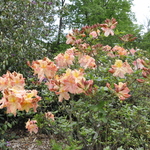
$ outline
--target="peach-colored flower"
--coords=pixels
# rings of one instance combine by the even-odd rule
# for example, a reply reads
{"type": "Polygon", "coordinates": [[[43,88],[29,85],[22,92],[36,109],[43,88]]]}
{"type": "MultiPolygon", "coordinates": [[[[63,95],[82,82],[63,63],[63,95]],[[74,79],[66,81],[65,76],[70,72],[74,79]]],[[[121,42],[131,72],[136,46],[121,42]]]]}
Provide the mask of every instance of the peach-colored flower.
{"type": "Polygon", "coordinates": [[[64,68],[68,67],[73,64],[74,59],[74,55],[69,53],[69,52],[68,50],[65,54],[61,54],[61,53],[57,55],[54,59],[56,63],[56,65],[60,68],[64,68]]]}
{"type": "Polygon", "coordinates": [[[31,120],[30,122],[30,119],[29,119],[26,124],[26,130],[27,128],[31,135],[33,133],[31,132],[37,133],[38,131],[37,121],[35,120],[31,120]]]}
{"type": "Polygon", "coordinates": [[[112,58],[117,57],[115,56],[117,55],[113,54],[112,50],[111,52],[108,52],[107,55],[108,56],[112,58]]]}
{"type": "Polygon", "coordinates": [[[49,90],[56,93],[58,96],[59,94],[59,102],[62,102],[64,100],[62,99],[69,100],[70,98],[70,94],[69,96],[68,90],[67,92],[64,88],[64,85],[62,81],[61,80],[63,79],[60,79],[64,77],[60,77],[56,76],[54,80],[50,80],[45,84],[47,85],[49,90]]]}
{"type": "Polygon", "coordinates": [[[79,62],[81,67],[84,67],[84,69],[91,68],[91,69],[95,69],[96,67],[95,59],[88,55],[85,55],[81,57],[78,62],[79,62]]]}
{"type": "Polygon", "coordinates": [[[75,47],[73,47],[68,49],[64,52],[69,55],[74,55],[77,50],[75,47]]]}
{"type": "Polygon", "coordinates": [[[87,81],[83,79],[82,79],[80,83],[78,83],[78,86],[83,89],[84,93],[87,95],[91,94],[93,90],[93,80],[89,80],[87,81]]]}
{"type": "Polygon", "coordinates": [[[130,97],[131,95],[128,94],[130,91],[128,87],[127,88],[127,83],[118,82],[120,83],[118,85],[114,83],[115,89],[112,89],[109,83],[106,84],[106,85],[109,89],[115,93],[115,95],[117,95],[118,96],[120,100],[124,100],[130,97]]]}
{"type": "Polygon", "coordinates": [[[126,51],[123,47],[118,46],[114,46],[112,50],[113,51],[118,53],[120,55],[118,56],[124,55],[128,55],[127,49],[126,51]]]}
{"type": "Polygon", "coordinates": [[[67,76],[69,77],[63,80],[63,87],[64,91],[67,91],[74,94],[78,94],[83,92],[83,90],[82,89],[78,87],[75,77],[73,75],[69,75],[71,76],[67,76]]]}
{"type": "Polygon", "coordinates": [[[146,68],[144,67],[142,71],[142,76],[145,78],[150,77],[150,68],[146,68]]]}
{"type": "Polygon", "coordinates": [[[113,37],[114,33],[114,32],[111,28],[105,27],[100,28],[104,31],[104,35],[107,37],[110,35],[112,35],[113,37]]]}
{"type": "Polygon", "coordinates": [[[133,71],[131,67],[128,63],[127,61],[124,62],[124,66],[126,69],[126,73],[131,74],[133,73],[133,71]]]}
{"type": "Polygon", "coordinates": [[[60,88],[59,92],[56,92],[56,94],[59,94],[59,98],[58,98],[60,103],[61,101],[62,103],[63,99],[68,100],[70,99],[70,96],[67,90],[66,92],[63,88],[64,87],[60,88]]]}
{"type": "Polygon", "coordinates": [[[70,54],[66,52],[64,55],[64,60],[67,65],[68,66],[72,65],[74,60],[74,55],[72,54],[70,54]]]}
{"type": "Polygon", "coordinates": [[[60,85],[59,80],[57,82],[57,76],[55,76],[55,78],[50,80],[45,83],[45,85],[47,85],[49,90],[52,91],[58,91],[59,87],[59,83],[60,85]]]}
{"type": "Polygon", "coordinates": [[[121,100],[125,100],[125,99],[130,97],[132,95],[127,94],[130,92],[129,88],[128,88],[126,83],[119,82],[118,86],[117,84],[114,84],[115,88],[116,94],[119,98],[121,100]]]}
{"type": "Polygon", "coordinates": [[[106,19],[105,22],[105,24],[100,24],[101,28],[104,32],[104,34],[106,37],[110,35],[110,33],[113,37],[114,33],[114,32],[115,31],[111,30],[115,28],[117,24],[116,19],[112,18],[110,21],[110,19],[106,19]]]}
{"type": "Polygon", "coordinates": [[[70,76],[72,76],[75,80],[76,83],[80,82],[82,79],[86,79],[84,77],[83,69],[78,70],[74,69],[76,70],[72,70],[68,68],[66,71],[66,73],[62,75],[61,79],[60,77],[60,82],[64,82],[64,80],[65,80],[70,76]]]}
{"type": "Polygon", "coordinates": [[[137,59],[133,62],[134,68],[135,70],[139,69],[143,69],[144,67],[145,61],[142,59],[139,58],[137,59]]]}
{"type": "Polygon", "coordinates": [[[116,28],[116,26],[118,23],[115,18],[111,18],[113,19],[106,19],[105,22],[108,27],[112,29],[116,28]]]}
{"type": "Polygon", "coordinates": [[[42,60],[33,61],[32,64],[31,66],[29,62],[28,61],[28,65],[34,70],[34,75],[36,75],[37,73],[39,81],[42,82],[43,79],[48,78],[50,79],[54,77],[58,69],[56,65],[53,63],[55,62],[53,62],[46,57],[42,60]]]}
{"type": "Polygon", "coordinates": [[[76,39],[72,45],[78,45],[82,43],[83,42],[82,39],[76,39]]]}
{"type": "Polygon", "coordinates": [[[105,51],[110,51],[111,50],[111,46],[107,45],[106,46],[102,46],[102,50],[105,51]]]}
{"type": "Polygon", "coordinates": [[[20,100],[21,102],[21,97],[20,96],[16,96],[14,92],[12,90],[4,89],[6,90],[2,91],[3,96],[1,100],[0,101],[0,105],[1,103],[0,108],[1,109],[7,107],[7,112],[5,113],[10,113],[14,114],[15,117],[16,115],[16,113],[17,109],[21,109],[20,100]]]}
{"type": "Polygon", "coordinates": [[[135,79],[140,83],[144,83],[145,81],[146,80],[140,79],[135,79]]]}
{"type": "Polygon", "coordinates": [[[78,70],[72,70],[68,68],[65,73],[64,73],[60,76],[55,76],[53,80],[49,80],[46,84],[46,86],[47,84],[50,91],[54,91],[58,96],[59,94],[59,102],[61,102],[64,100],[62,99],[69,100],[70,98],[70,97],[69,93],[76,94],[82,93],[84,92],[83,89],[81,89],[78,85],[78,83],[80,83],[82,79],[86,79],[83,76],[84,74],[82,69],[78,70]]]}
{"type": "Polygon", "coordinates": [[[65,66],[66,68],[66,63],[64,61],[64,54],[61,53],[57,55],[54,59],[55,62],[58,67],[59,65],[59,68],[63,68],[65,66]]]}
{"type": "Polygon", "coordinates": [[[52,119],[50,120],[54,121],[54,115],[50,112],[46,112],[45,115],[46,119],[50,119],[48,120],[52,119]]]}
{"type": "Polygon", "coordinates": [[[24,89],[25,83],[25,81],[22,74],[14,72],[12,73],[11,74],[8,70],[6,74],[5,74],[1,77],[0,78],[0,91],[1,91],[8,88],[23,89],[24,89]]]}
{"type": "Polygon", "coordinates": [[[91,38],[97,38],[100,32],[100,30],[96,30],[98,31],[93,31],[88,34],[91,36],[93,37],[91,38]]]}
{"type": "Polygon", "coordinates": [[[124,56],[128,55],[128,54],[127,50],[122,47],[115,45],[117,46],[114,46],[111,50],[111,47],[107,45],[108,46],[103,46],[103,50],[106,51],[108,51],[107,55],[113,58],[117,56],[126,55],[124,56]]]}
{"type": "Polygon", "coordinates": [[[0,78],[0,91],[1,91],[9,87],[11,87],[11,84],[9,83],[7,78],[1,77],[0,78]]]}
{"type": "Polygon", "coordinates": [[[63,90],[63,93],[66,95],[67,93],[64,93],[65,92],[69,92],[74,94],[78,94],[83,92],[83,91],[82,89],[78,87],[77,83],[80,83],[82,79],[86,79],[83,77],[83,72],[80,70],[72,70],[68,68],[66,71],[67,72],[60,77],[60,81],[61,85],[60,84],[61,90],[61,94],[63,90]]]}
{"type": "Polygon", "coordinates": [[[76,39],[73,34],[74,33],[70,33],[67,35],[66,36],[67,39],[66,44],[74,44],[75,39],[76,39]]]}
{"type": "Polygon", "coordinates": [[[24,109],[27,113],[28,112],[30,108],[34,108],[33,109],[35,113],[38,106],[38,103],[41,99],[42,98],[37,95],[37,91],[35,90],[26,90],[26,92],[23,96],[22,94],[23,98],[23,99],[21,103],[20,102],[21,106],[21,110],[23,111],[24,109]]]}
{"type": "Polygon", "coordinates": [[[132,48],[131,50],[130,48],[130,52],[134,57],[134,53],[137,51],[132,48]]]}
{"type": "Polygon", "coordinates": [[[127,61],[123,63],[122,60],[116,60],[115,64],[113,66],[112,64],[112,69],[109,70],[109,72],[113,73],[113,76],[120,77],[120,78],[124,78],[126,76],[124,76],[127,72],[129,74],[133,73],[133,71],[131,67],[130,66],[127,61]]]}
{"type": "Polygon", "coordinates": [[[28,112],[30,108],[33,108],[36,113],[36,109],[38,106],[37,102],[41,100],[41,98],[37,95],[37,91],[35,90],[26,90],[6,89],[1,93],[3,94],[3,98],[0,101],[0,109],[4,108],[5,106],[7,109],[7,113],[11,113],[14,114],[15,117],[16,115],[17,110],[22,110],[20,111],[26,110],[24,111],[28,112]]]}
{"type": "Polygon", "coordinates": [[[75,94],[86,93],[86,94],[91,92],[92,90],[93,81],[86,81],[85,77],[84,79],[84,74],[83,69],[77,70],[72,70],[68,68],[66,71],[66,72],[59,76],[58,75],[54,77],[55,78],[50,80],[45,84],[48,86],[49,90],[55,92],[58,96],[59,94],[59,102],[61,102],[64,100],[62,99],[69,100],[70,98],[69,92],[70,93],[75,94]]]}
{"type": "Polygon", "coordinates": [[[89,44],[85,43],[81,44],[79,44],[79,47],[78,47],[81,52],[86,52],[86,50],[91,46],[89,44]]]}
{"type": "Polygon", "coordinates": [[[133,37],[133,35],[131,34],[127,34],[119,38],[123,41],[126,42],[130,42],[135,40],[136,38],[137,40],[137,37],[133,37]]]}

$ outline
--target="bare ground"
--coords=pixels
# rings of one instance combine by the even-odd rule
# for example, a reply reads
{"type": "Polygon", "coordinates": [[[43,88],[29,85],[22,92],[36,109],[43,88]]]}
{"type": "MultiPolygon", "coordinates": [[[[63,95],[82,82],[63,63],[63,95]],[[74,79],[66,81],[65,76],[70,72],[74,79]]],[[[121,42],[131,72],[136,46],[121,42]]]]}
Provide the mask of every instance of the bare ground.
{"type": "Polygon", "coordinates": [[[51,150],[50,144],[50,140],[49,137],[44,134],[39,134],[35,135],[34,133],[33,135],[27,134],[29,135],[18,139],[12,140],[8,142],[8,147],[13,150],[51,150]]]}

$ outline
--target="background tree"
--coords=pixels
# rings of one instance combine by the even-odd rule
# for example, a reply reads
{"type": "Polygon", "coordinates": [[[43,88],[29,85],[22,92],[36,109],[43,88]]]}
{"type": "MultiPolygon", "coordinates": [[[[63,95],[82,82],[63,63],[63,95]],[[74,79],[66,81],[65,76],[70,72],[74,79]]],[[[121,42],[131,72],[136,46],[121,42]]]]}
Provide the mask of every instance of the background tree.
{"type": "MultiPolygon", "coordinates": [[[[122,35],[129,34],[127,33],[134,34],[135,36],[139,36],[138,34],[140,30],[138,26],[133,23],[133,22],[135,19],[134,13],[132,13],[131,8],[132,4],[132,0],[127,1],[125,0],[120,1],[120,0],[75,0],[69,0],[73,3],[69,6],[68,22],[69,28],[80,28],[83,26],[88,25],[92,25],[98,23],[102,23],[107,18],[111,19],[112,17],[116,19],[118,23],[118,29],[117,27],[118,32],[121,31],[122,35]]],[[[120,41],[115,37],[113,38],[107,38],[107,44],[109,44],[117,43],[120,41]]]]}
{"type": "Polygon", "coordinates": [[[141,35],[141,41],[140,39],[138,47],[149,52],[147,53],[150,53],[150,41],[149,43],[150,35],[150,19],[148,18],[146,18],[146,20],[143,25],[143,30],[144,30],[141,35]]]}
{"type": "Polygon", "coordinates": [[[55,3],[52,1],[47,2],[39,0],[40,1],[18,0],[13,1],[11,0],[2,0],[0,4],[1,11],[0,12],[1,18],[0,22],[1,26],[0,31],[0,39],[1,43],[0,52],[1,50],[0,56],[0,60],[1,62],[0,67],[0,71],[2,75],[6,70],[14,71],[22,71],[26,74],[26,70],[24,70],[26,65],[27,60],[33,60],[47,55],[50,56],[51,54],[51,50],[45,42],[46,41],[51,41],[55,31],[54,18],[55,11],[54,9],[55,3]]]}
{"type": "Polygon", "coordinates": [[[142,49],[149,52],[150,54],[150,40],[149,42],[150,36],[150,31],[147,32],[143,35],[138,47],[141,49],[142,49]]]}
{"type": "MultiPolygon", "coordinates": [[[[134,19],[134,15],[131,11],[132,0],[127,1],[125,0],[121,1],[115,0],[106,0],[108,1],[102,0],[88,0],[90,1],[82,0],[69,0],[73,3],[70,6],[70,17],[69,19],[71,27],[80,27],[84,25],[92,25],[96,23],[100,23],[104,21],[107,18],[111,18],[113,17],[117,19],[120,25],[118,26],[122,26],[122,24],[126,25],[126,28],[128,27],[127,26],[131,28],[132,22],[134,19]]],[[[125,30],[129,30],[129,29],[123,29],[125,30]]]]}

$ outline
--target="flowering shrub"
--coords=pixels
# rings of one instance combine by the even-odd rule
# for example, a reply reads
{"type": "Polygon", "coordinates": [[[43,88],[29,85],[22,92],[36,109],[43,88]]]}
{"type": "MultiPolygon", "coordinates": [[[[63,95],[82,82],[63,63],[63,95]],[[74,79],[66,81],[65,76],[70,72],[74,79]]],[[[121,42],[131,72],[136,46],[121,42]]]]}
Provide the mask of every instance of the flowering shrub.
{"type": "MultiPolygon", "coordinates": [[[[40,83],[45,85],[51,94],[48,99],[51,99],[50,104],[52,104],[55,100],[57,94],[58,96],[56,104],[59,104],[60,108],[49,111],[54,111],[53,113],[49,112],[43,115],[41,114],[35,116],[34,120],[28,121],[26,127],[31,134],[33,132],[38,133],[38,126],[46,129],[48,133],[52,133],[58,135],[64,139],[66,138],[65,145],[70,145],[72,141],[76,140],[80,148],[83,147],[90,149],[102,149],[108,146],[112,149],[116,149],[121,146],[126,149],[143,147],[147,149],[150,145],[145,143],[150,136],[148,132],[149,129],[148,118],[145,119],[143,114],[137,114],[143,110],[148,112],[147,108],[144,105],[144,103],[150,104],[148,101],[149,93],[142,93],[150,90],[146,89],[150,84],[150,60],[143,55],[142,52],[134,49],[125,49],[119,45],[115,45],[112,47],[99,42],[101,38],[116,35],[114,30],[117,24],[116,20],[113,18],[111,19],[107,19],[104,24],[98,24],[91,26],[85,26],[80,30],[76,29],[71,33],[68,34],[66,44],[70,44],[74,46],[59,54],[52,60],[46,57],[44,59],[31,62],[33,63],[28,62],[28,65],[32,68],[40,83]],[[143,123],[146,126],[143,128],[143,123]]],[[[24,110],[28,112],[32,107],[35,112],[39,104],[37,104],[41,99],[37,94],[37,90],[24,90],[24,80],[22,74],[6,72],[8,73],[0,78],[1,87],[0,85],[3,96],[0,108],[7,107],[7,113],[13,113],[15,116],[17,110],[24,110]]],[[[130,35],[126,35],[120,38],[123,41],[132,41],[136,39],[130,35]]]]}

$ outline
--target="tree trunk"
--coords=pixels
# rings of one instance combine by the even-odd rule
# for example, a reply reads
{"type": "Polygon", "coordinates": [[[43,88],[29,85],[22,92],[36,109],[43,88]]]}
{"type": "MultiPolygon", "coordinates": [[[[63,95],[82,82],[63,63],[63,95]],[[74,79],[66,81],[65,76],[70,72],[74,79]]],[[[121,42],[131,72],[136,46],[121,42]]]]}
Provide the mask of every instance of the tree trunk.
{"type": "MultiPolygon", "coordinates": [[[[58,32],[57,45],[61,44],[60,43],[61,32],[63,23],[63,18],[62,14],[60,14],[59,25],[58,32]]],[[[62,0],[61,3],[61,10],[63,8],[65,1],[66,0],[62,0]]]]}

